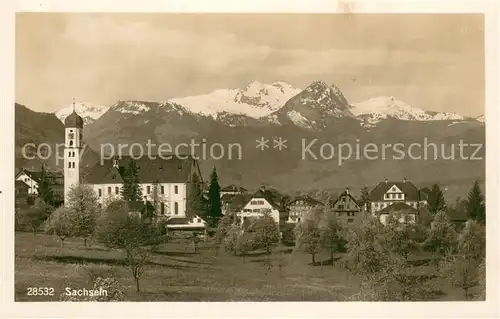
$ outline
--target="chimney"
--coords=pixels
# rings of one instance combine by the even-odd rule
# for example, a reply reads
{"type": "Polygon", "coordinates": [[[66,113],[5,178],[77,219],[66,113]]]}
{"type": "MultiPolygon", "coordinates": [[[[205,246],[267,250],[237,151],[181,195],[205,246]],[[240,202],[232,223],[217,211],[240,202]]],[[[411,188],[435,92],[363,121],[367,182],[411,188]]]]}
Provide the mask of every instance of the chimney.
{"type": "Polygon", "coordinates": [[[407,179],[405,176],[403,179],[403,183],[406,183],[407,179]]]}
{"type": "Polygon", "coordinates": [[[346,194],[349,195],[349,187],[346,187],[346,194]]]}
{"type": "Polygon", "coordinates": [[[118,169],[119,165],[118,167],[118,160],[119,159],[115,158],[113,160],[113,167],[117,169],[118,169]]]}
{"type": "Polygon", "coordinates": [[[385,183],[389,182],[388,181],[386,177],[385,179],[385,183]]]}

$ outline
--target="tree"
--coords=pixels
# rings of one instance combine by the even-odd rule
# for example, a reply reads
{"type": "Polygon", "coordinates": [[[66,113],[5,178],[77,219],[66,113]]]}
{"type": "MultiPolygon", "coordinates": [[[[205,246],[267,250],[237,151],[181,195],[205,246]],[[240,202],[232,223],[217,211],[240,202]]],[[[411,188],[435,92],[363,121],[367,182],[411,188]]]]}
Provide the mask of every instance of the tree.
{"type": "Polygon", "coordinates": [[[68,199],[67,208],[70,214],[73,226],[73,236],[78,237],[82,237],[84,240],[84,246],[86,246],[88,238],[93,234],[96,226],[96,222],[101,210],[98,202],[98,198],[91,186],[85,185],[80,185],[71,189],[68,195],[68,199]]]}
{"type": "Polygon", "coordinates": [[[211,179],[209,187],[208,196],[208,210],[206,215],[206,219],[210,226],[214,227],[218,224],[219,220],[222,216],[221,200],[220,191],[220,186],[218,181],[218,177],[215,166],[211,174],[211,179]]]}
{"type": "Polygon", "coordinates": [[[246,232],[242,232],[237,236],[235,249],[242,257],[243,255],[243,259],[245,262],[245,257],[247,253],[255,249],[257,244],[256,241],[256,235],[253,233],[246,232]]]}
{"type": "Polygon", "coordinates": [[[484,198],[481,191],[478,181],[475,181],[469,193],[467,204],[467,210],[468,214],[472,219],[477,221],[483,224],[486,222],[485,211],[485,205],[484,198]]]}
{"type": "Polygon", "coordinates": [[[217,253],[220,246],[223,243],[226,236],[231,228],[235,223],[235,218],[234,214],[230,213],[232,214],[227,214],[222,217],[219,222],[214,238],[216,246],[215,248],[217,253]]]}
{"type": "Polygon", "coordinates": [[[30,227],[35,236],[38,229],[44,222],[53,210],[53,207],[49,205],[39,198],[37,198],[33,206],[18,210],[17,220],[20,225],[24,225],[30,227]]]}
{"type": "Polygon", "coordinates": [[[258,218],[255,222],[251,227],[250,232],[253,232],[255,235],[254,240],[255,244],[255,248],[262,248],[270,255],[272,246],[279,242],[280,236],[279,230],[278,226],[272,217],[268,214],[264,214],[262,217],[258,218]]]}
{"type": "Polygon", "coordinates": [[[45,233],[51,235],[55,235],[60,238],[61,247],[65,246],[64,245],[64,240],[69,237],[73,236],[74,232],[74,225],[71,213],[67,208],[63,207],[59,207],[50,215],[45,224],[45,233]]]}
{"type": "Polygon", "coordinates": [[[459,235],[458,238],[458,245],[457,250],[459,254],[472,259],[481,260],[486,257],[486,230],[484,226],[480,224],[475,221],[468,220],[465,227],[459,235]]]}
{"type": "Polygon", "coordinates": [[[147,222],[135,215],[129,213],[129,207],[125,201],[115,201],[109,205],[99,218],[97,223],[96,232],[97,239],[107,247],[122,250],[126,256],[125,260],[131,271],[136,285],[136,291],[140,293],[140,279],[144,272],[144,266],[146,265],[151,254],[157,247],[161,243],[165,240],[165,236],[160,234],[157,226],[153,223],[147,222]]]}
{"type": "Polygon", "coordinates": [[[465,300],[469,300],[469,289],[479,285],[480,281],[479,269],[481,264],[481,260],[473,259],[461,254],[457,254],[448,257],[443,260],[440,265],[440,272],[442,276],[450,281],[454,286],[463,289],[465,300]]]}
{"type": "Polygon", "coordinates": [[[141,187],[138,175],[138,168],[137,164],[134,159],[131,159],[128,166],[125,170],[123,174],[123,186],[121,190],[121,195],[123,200],[127,201],[138,202],[143,200],[141,187]]]}
{"type": "MultiPolygon", "coordinates": [[[[202,186],[201,182],[197,174],[193,174],[192,181],[187,185],[189,186],[187,194],[187,216],[205,216],[205,206],[203,194],[201,186],[202,186]]],[[[220,195],[220,190],[219,193],[220,195]]]]}
{"type": "Polygon", "coordinates": [[[361,196],[359,202],[360,206],[366,213],[370,213],[371,209],[370,205],[370,195],[368,187],[364,186],[361,191],[361,196]],[[366,208],[366,212],[365,210],[366,208]]]}
{"type": "Polygon", "coordinates": [[[229,251],[233,253],[235,255],[237,255],[238,251],[238,241],[240,234],[241,236],[242,230],[236,225],[232,225],[228,230],[225,237],[224,238],[224,242],[225,252],[229,251]]]}
{"type": "Polygon", "coordinates": [[[154,211],[154,215],[157,216],[161,213],[161,203],[162,201],[160,195],[159,185],[159,181],[157,180],[155,180],[152,184],[151,197],[152,195],[152,203],[154,211]]]}
{"type": "Polygon", "coordinates": [[[426,249],[431,251],[435,253],[435,258],[442,258],[448,255],[453,253],[456,247],[457,239],[457,235],[455,230],[447,215],[444,211],[439,211],[435,216],[428,234],[428,238],[426,240],[423,245],[426,249]]]}
{"type": "Polygon", "coordinates": [[[390,252],[384,240],[384,235],[383,226],[377,218],[373,217],[360,220],[355,227],[349,227],[347,234],[347,254],[345,258],[348,268],[353,272],[362,276],[367,277],[382,270],[388,264],[390,252]]]}
{"type": "Polygon", "coordinates": [[[44,201],[46,203],[50,205],[54,205],[54,194],[52,189],[50,185],[50,179],[47,171],[44,164],[42,162],[41,166],[41,170],[37,189],[38,197],[44,201]]]}
{"type": "Polygon", "coordinates": [[[321,231],[319,227],[319,224],[321,216],[321,210],[318,208],[313,208],[309,213],[307,217],[300,221],[296,226],[294,231],[296,240],[296,248],[301,248],[307,253],[311,255],[311,260],[314,267],[315,264],[315,258],[317,254],[321,251],[322,237],[321,231]]]}
{"type": "Polygon", "coordinates": [[[428,197],[427,201],[429,210],[430,211],[432,215],[434,215],[441,211],[445,209],[446,204],[443,193],[439,185],[438,184],[434,184],[428,193],[428,197]]]}
{"type": "Polygon", "coordinates": [[[406,262],[410,253],[418,251],[419,247],[415,239],[416,235],[415,227],[408,218],[409,218],[408,213],[403,212],[389,215],[385,227],[385,239],[389,249],[391,252],[403,257],[406,262]]]}
{"type": "Polygon", "coordinates": [[[345,245],[345,241],[343,237],[343,227],[338,221],[333,212],[328,211],[326,213],[324,226],[321,232],[321,242],[323,247],[329,250],[330,254],[330,258],[332,261],[332,265],[334,265],[334,254],[342,249],[345,245]]]}

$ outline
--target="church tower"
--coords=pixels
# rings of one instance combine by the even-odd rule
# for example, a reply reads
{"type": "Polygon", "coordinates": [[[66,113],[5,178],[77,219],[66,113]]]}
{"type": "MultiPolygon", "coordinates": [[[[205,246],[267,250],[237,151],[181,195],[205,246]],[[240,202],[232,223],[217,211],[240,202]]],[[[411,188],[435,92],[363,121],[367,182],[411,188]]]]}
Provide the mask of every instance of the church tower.
{"type": "Polygon", "coordinates": [[[69,193],[72,187],[80,184],[80,157],[83,150],[82,146],[83,132],[83,119],[75,112],[75,101],[73,98],[73,112],[68,116],[66,118],[64,122],[65,126],[65,136],[64,159],[64,202],[67,206],[69,193]]]}

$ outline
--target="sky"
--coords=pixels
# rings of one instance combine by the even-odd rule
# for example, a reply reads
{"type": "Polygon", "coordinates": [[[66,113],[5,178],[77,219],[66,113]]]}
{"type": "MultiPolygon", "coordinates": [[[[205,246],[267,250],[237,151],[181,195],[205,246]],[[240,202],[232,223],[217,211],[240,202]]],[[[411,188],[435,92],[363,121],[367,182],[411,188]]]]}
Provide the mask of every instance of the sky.
{"type": "Polygon", "coordinates": [[[468,116],[477,116],[484,113],[484,27],[482,15],[390,14],[178,14],[154,13],[17,13],[16,18],[16,101],[36,111],[53,112],[70,105],[74,96],[77,101],[109,106],[119,100],[137,100],[160,101],[172,98],[208,93],[216,89],[243,87],[251,81],[264,82],[283,81],[301,89],[318,80],[337,85],[351,104],[379,96],[393,96],[413,106],[428,110],[453,112],[468,116]]]}

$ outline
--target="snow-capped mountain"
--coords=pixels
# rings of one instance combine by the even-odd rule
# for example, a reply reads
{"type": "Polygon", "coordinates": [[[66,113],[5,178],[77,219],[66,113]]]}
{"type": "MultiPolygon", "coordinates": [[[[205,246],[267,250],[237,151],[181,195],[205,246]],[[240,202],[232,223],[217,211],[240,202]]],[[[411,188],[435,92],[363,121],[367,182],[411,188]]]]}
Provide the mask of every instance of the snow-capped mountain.
{"type": "Polygon", "coordinates": [[[361,121],[363,126],[367,127],[371,127],[382,120],[391,118],[394,119],[414,121],[456,120],[460,121],[466,119],[462,116],[454,113],[426,111],[409,105],[402,101],[390,96],[389,97],[384,96],[380,97],[374,98],[361,102],[352,104],[350,111],[361,121]]]}
{"type": "Polygon", "coordinates": [[[192,113],[213,117],[215,119],[222,114],[229,114],[244,115],[255,119],[264,117],[281,108],[288,100],[302,91],[284,82],[274,82],[271,84],[265,84],[255,81],[248,84],[244,89],[220,89],[207,94],[171,99],[166,102],[171,103],[176,103],[192,113]]]}
{"type": "MultiPolygon", "coordinates": [[[[350,104],[337,86],[328,84],[322,81],[315,81],[302,90],[294,87],[284,82],[277,81],[270,84],[265,84],[255,81],[242,88],[230,89],[221,89],[205,94],[172,99],[161,102],[131,101],[119,101],[109,107],[100,106],[87,103],[76,103],[76,110],[84,119],[85,124],[89,124],[106,114],[110,115],[106,121],[111,120],[116,123],[141,114],[146,115],[143,121],[150,121],[155,116],[164,120],[171,119],[188,115],[200,120],[209,118],[230,127],[256,125],[277,125],[290,124],[311,130],[320,130],[330,126],[344,118],[355,119],[354,124],[369,128],[376,126],[378,122],[387,119],[394,119],[412,121],[454,121],[458,123],[468,120],[475,120],[452,113],[428,111],[411,106],[391,96],[385,96],[374,98],[358,103],[350,104]]],[[[73,106],[71,105],[57,112],[56,116],[62,121],[72,112],[73,106]]],[[[484,116],[479,116],[476,121],[484,122],[484,116]]]]}
{"type": "MultiPolygon", "coordinates": [[[[85,102],[80,102],[75,104],[75,110],[83,119],[85,124],[89,124],[93,122],[97,119],[110,108],[105,106],[99,105],[95,105],[91,103],[85,102]]],[[[73,104],[60,110],[55,113],[56,117],[64,123],[66,117],[73,112],[73,104]]]]}
{"type": "Polygon", "coordinates": [[[319,129],[327,126],[329,121],[341,118],[352,118],[355,116],[351,113],[349,103],[337,86],[333,85],[329,86],[324,81],[315,81],[298,94],[288,100],[282,108],[267,117],[270,123],[285,123],[289,121],[300,127],[310,129],[319,129]]]}

